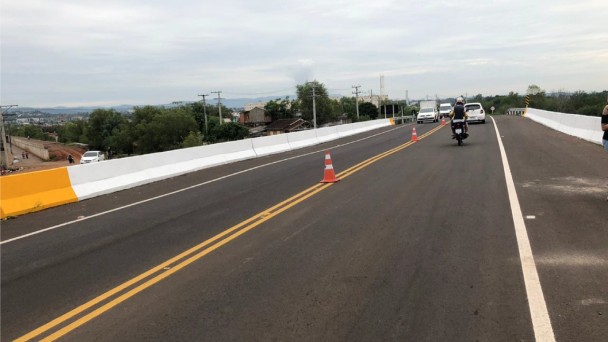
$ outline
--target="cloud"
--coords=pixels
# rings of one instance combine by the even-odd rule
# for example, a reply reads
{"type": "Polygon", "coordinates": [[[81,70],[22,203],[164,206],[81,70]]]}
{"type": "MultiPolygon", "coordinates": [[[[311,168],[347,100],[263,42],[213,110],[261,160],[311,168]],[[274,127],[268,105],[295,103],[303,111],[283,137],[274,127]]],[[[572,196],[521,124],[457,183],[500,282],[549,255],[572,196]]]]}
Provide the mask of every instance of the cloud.
{"type": "Polygon", "coordinates": [[[296,84],[302,84],[308,81],[314,81],[314,71],[313,73],[314,62],[310,59],[300,59],[294,66],[290,68],[293,79],[296,84]]]}
{"type": "Polygon", "coordinates": [[[541,0],[533,2],[520,0],[431,0],[423,2],[387,0],[372,1],[352,0],[323,1],[261,0],[228,0],[220,2],[185,0],[174,1],[64,0],[28,0],[2,3],[2,99],[22,105],[62,105],[69,102],[135,101],[139,104],[193,98],[204,89],[224,91],[228,94],[251,94],[277,91],[276,95],[308,80],[317,79],[331,89],[346,89],[343,94],[351,96],[350,87],[354,84],[379,92],[379,74],[385,75],[388,96],[402,97],[407,88],[412,99],[432,94],[476,93],[505,94],[511,91],[523,92],[529,84],[537,84],[546,89],[577,89],[602,91],[608,76],[608,33],[603,16],[608,6],[604,0],[581,0],[574,5],[564,0],[541,0]]]}

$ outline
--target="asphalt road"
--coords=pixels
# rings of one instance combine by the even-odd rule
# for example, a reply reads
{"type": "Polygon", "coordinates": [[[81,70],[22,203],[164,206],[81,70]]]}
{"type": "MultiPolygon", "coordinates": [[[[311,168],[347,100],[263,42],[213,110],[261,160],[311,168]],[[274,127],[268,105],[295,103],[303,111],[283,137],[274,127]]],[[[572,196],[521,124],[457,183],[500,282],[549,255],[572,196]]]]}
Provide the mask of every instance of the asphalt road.
{"type": "Polygon", "coordinates": [[[412,125],[392,127],[297,151],[219,167],[2,222],[1,269],[1,340],[23,337],[28,340],[103,341],[239,341],[299,340],[312,341],[533,341],[537,337],[547,338],[532,321],[533,309],[545,305],[556,341],[605,341],[608,334],[608,156],[600,147],[553,131],[524,118],[499,116],[496,121],[509,163],[542,292],[542,304],[532,297],[524,280],[514,219],[496,130],[493,123],[471,125],[471,136],[460,148],[449,137],[449,128],[434,124],[416,125],[419,142],[409,145],[412,125]],[[342,181],[321,186],[325,149],[330,149],[334,168],[342,181]],[[54,229],[17,240],[8,240],[50,227],[54,229]]]}

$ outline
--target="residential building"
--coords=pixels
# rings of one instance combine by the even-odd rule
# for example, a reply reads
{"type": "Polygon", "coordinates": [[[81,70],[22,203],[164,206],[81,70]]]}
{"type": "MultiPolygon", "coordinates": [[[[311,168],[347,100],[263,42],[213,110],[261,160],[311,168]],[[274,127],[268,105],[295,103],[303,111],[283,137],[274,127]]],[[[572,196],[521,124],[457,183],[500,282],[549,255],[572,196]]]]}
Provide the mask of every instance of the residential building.
{"type": "Polygon", "coordinates": [[[310,128],[310,123],[307,122],[300,118],[295,118],[293,119],[280,119],[274,121],[266,127],[266,131],[268,136],[304,130],[310,128]]]}
{"type": "Polygon", "coordinates": [[[266,115],[266,111],[262,108],[258,107],[255,107],[250,110],[247,110],[240,114],[239,123],[246,125],[255,126],[265,124],[272,122],[272,118],[270,116],[266,115]]]}

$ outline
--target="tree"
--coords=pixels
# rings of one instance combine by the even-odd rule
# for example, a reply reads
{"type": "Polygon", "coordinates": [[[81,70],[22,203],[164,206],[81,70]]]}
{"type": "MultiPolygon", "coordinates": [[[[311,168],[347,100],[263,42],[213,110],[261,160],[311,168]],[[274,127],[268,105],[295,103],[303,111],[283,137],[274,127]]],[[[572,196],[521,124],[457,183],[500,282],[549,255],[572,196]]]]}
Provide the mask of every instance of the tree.
{"type": "Polygon", "coordinates": [[[294,103],[296,101],[290,101],[288,96],[283,99],[277,98],[277,99],[269,101],[264,107],[266,114],[270,116],[273,121],[279,119],[293,118],[295,115],[293,109],[295,108],[294,103]]]}
{"type": "Polygon", "coordinates": [[[356,101],[355,97],[342,97],[339,101],[340,106],[342,113],[346,113],[353,121],[353,122],[357,121],[356,101]]]}
{"type": "Polygon", "coordinates": [[[544,92],[538,85],[534,84],[528,86],[526,94],[529,95],[535,95],[539,93],[544,92]]]}
{"type": "Polygon", "coordinates": [[[196,131],[191,131],[186,137],[182,143],[182,148],[194,147],[202,145],[202,135],[200,132],[196,131]]]}
{"type": "Polygon", "coordinates": [[[87,123],[83,120],[79,120],[74,122],[69,122],[62,126],[57,129],[59,138],[59,142],[66,143],[78,142],[88,144],[88,139],[86,135],[86,127],[87,123]]]}
{"type": "Polygon", "coordinates": [[[302,85],[297,85],[297,91],[298,101],[302,115],[302,119],[313,122],[313,87],[315,94],[315,104],[317,125],[334,121],[337,116],[333,109],[325,86],[317,81],[313,81],[302,85]]]}
{"type": "Polygon", "coordinates": [[[11,134],[15,136],[29,137],[30,138],[40,140],[50,140],[50,137],[42,131],[42,130],[39,126],[31,125],[20,126],[14,130],[11,129],[11,134]]]}
{"type": "MultiPolygon", "coordinates": [[[[189,105],[189,109],[191,113],[198,125],[200,131],[204,134],[206,133],[205,126],[205,113],[207,113],[207,122],[209,121],[209,117],[211,112],[217,112],[217,108],[207,103],[205,105],[205,109],[202,102],[195,102],[189,105]]],[[[208,128],[208,122],[207,125],[208,128]]]]}
{"type": "Polygon", "coordinates": [[[104,150],[108,147],[110,138],[113,134],[117,134],[121,125],[126,122],[126,119],[119,113],[112,109],[96,109],[91,114],[88,121],[86,133],[88,140],[89,148],[96,150],[104,150]]]}
{"type": "Polygon", "coordinates": [[[142,124],[146,125],[153,121],[155,117],[161,114],[163,110],[159,107],[153,106],[148,106],[141,107],[135,107],[133,115],[133,124],[136,125],[142,124]]]}
{"type": "Polygon", "coordinates": [[[114,130],[112,136],[108,140],[108,144],[107,148],[111,150],[116,154],[122,154],[131,155],[134,151],[134,144],[135,138],[133,125],[128,122],[124,122],[117,128],[119,129],[114,130]]]}
{"type": "Polygon", "coordinates": [[[230,122],[214,127],[215,135],[218,141],[230,141],[239,140],[243,139],[248,136],[249,132],[248,128],[238,123],[230,122]]]}
{"type": "Polygon", "coordinates": [[[377,118],[378,116],[378,108],[373,104],[369,102],[364,102],[359,105],[359,107],[360,115],[368,117],[373,120],[377,118]]]}
{"type": "Polygon", "coordinates": [[[147,106],[142,108],[135,108],[134,119],[134,129],[136,152],[141,153],[148,153],[165,151],[180,148],[184,140],[191,131],[196,131],[198,126],[196,121],[190,113],[182,107],[168,109],[156,107],[147,106]]]}

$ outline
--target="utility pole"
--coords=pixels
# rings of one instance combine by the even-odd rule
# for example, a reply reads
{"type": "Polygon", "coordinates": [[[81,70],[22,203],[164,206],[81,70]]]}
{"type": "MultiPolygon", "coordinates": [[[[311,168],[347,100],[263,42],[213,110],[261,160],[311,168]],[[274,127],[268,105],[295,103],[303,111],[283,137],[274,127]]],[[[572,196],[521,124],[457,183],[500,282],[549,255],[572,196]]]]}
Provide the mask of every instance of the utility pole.
{"type": "Polygon", "coordinates": [[[356,95],[356,109],[357,119],[359,119],[359,111],[358,98],[360,85],[356,85],[358,86],[351,86],[356,90],[352,93],[356,95]]]}
{"type": "Polygon", "coordinates": [[[208,94],[199,94],[201,95],[197,95],[202,97],[203,107],[204,116],[205,130],[205,138],[209,137],[208,136],[208,120],[206,110],[206,104],[205,97],[210,95],[208,94]]]}
{"type": "Polygon", "coordinates": [[[220,125],[224,124],[223,123],[223,122],[221,110],[221,98],[220,96],[222,91],[214,91],[210,93],[216,93],[218,97],[217,96],[218,106],[219,115],[220,125]]]}
{"type": "Polygon", "coordinates": [[[316,117],[316,102],[315,87],[315,83],[312,83],[312,91],[313,109],[313,127],[316,131],[317,128],[316,117]]]}
{"type": "MultiPolygon", "coordinates": [[[[382,105],[384,102],[383,98],[384,88],[384,75],[380,75],[380,86],[379,105],[381,112],[382,110],[382,105]]],[[[384,118],[388,117],[387,116],[386,109],[386,105],[384,108],[384,118]]]]}
{"type": "Polygon", "coordinates": [[[5,106],[0,106],[0,128],[1,140],[2,146],[4,150],[4,158],[2,158],[2,165],[6,168],[12,164],[12,155],[9,156],[9,149],[7,145],[5,128],[4,125],[4,120],[5,112],[9,109],[19,105],[7,105],[5,106]],[[2,108],[7,108],[3,112],[2,108]]]}

